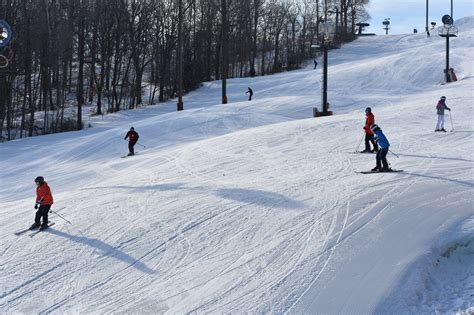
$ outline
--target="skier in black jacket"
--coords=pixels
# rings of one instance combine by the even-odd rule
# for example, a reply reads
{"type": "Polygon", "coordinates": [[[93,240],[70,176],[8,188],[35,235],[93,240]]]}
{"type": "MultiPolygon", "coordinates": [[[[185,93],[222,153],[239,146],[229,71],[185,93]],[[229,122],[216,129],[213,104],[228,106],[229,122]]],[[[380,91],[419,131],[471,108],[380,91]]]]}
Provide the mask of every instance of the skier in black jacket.
{"type": "Polygon", "coordinates": [[[129,154],[127,155],[134,155],[134,146],[137,142],[139,138],[139,137],[138,133],[134,130],[134,127],[131,127],[124,138],[124,140],[126,140],[128,136],[129,142],[129,146],[128,144],[129,150],[129,154]]]}
{"type": "Polygon", "coordinates": [[[249,86],[248,88],[248,92],[247,90],[246,94],[249,93],[249,97],[248,101],[251,101],[253,95],[253,91],[249,86]]]}

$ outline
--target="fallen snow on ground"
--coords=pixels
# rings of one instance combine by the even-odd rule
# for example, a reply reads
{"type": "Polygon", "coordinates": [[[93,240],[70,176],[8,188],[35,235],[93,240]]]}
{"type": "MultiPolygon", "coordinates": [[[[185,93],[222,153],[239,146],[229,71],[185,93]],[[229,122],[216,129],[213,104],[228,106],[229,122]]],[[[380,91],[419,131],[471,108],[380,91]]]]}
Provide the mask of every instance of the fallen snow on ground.
{"type": "Polygon", "coordinates": [[[474,197],[473,42],[472,16],[459,21],[459,37],[451,39],[451,62],[460,80],[443,86],[444,38],[419,34],[361,38],[330,53],[328,98],[335,116],[312,119],[312,108],[320,104],[321,70],[313,70],[311,64],[301,70],[269,76],[228,80],[229,105],[219,105],[221,82],[209,82],[184,98],[184,111],[176,112],[174,102],[89,119],[92,129],[17,140],[0,144],[1,181],[0,192],[0,313],[208,313],[473,313],[474,277],[474,197]],[[354,172],[374,168],[374,155],[354,154],[363,135],[364,109],[370,105],[391,144],[389,159],[393,168],[405,170],[401,173],[361,175],[354,172]],[[49,218],[57,224],[30,239],[29,232],[19,237],[12,233],[31,224],[34,216],[34,177],[42,174],[52,188],[55,200],[53,210],[73,223],[69,224],[53,213],[49,218]],[[446,116],[446,133],[433,132],[436,122],[435,104],[442,94],[453,111],[446,116]],[[140,135],[137,156],[121,158],[128,150],[123,137],[132,124],[140,135]],[[250,85],[254,91],[254,101],[247,102],[245,92],[250,85]]]}

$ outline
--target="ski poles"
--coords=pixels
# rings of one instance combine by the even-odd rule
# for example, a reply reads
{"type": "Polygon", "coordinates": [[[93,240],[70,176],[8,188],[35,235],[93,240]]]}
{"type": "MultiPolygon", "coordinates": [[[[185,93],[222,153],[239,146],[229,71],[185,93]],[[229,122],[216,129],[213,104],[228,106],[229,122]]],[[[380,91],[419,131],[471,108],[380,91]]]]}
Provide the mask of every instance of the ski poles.
{"type": "Polygon", "coordinates": [[[142,144],[137,142],[137,144],[143,147],[143,148],[147,148],[145,147],[147,146],[143,145],[142,144]]]}
{"type": "Polygon", "coordinates": [[[449,112],[449,115],[452,127],[451,132],[455,131],[454,130],[452,118],[451,113],[451,111],[447,111],[449,112]]]}
{"type": "MultiPolygon", "coordinates": [[[[65,221],[70,224],[72,224],[70,221],[66,219],[58,213],[52,210],[50,210],[50,212],[55,214],[57,215],[65,221]]],[[[62,208],[59,210],[64,209],[64,207],[62,208]]]]}
{"type": "Polygon", "coordinates": [[[389,149],[388,150],[388,151],[398,158],[399,158],[399,155],[398,155],[389,149]]]}
{"type": "Polygon", "coordinates": [[[354,152],[355,153],[357,153],[364,138],[365,134],[365,132],[362,136],[362,137],[359,143],[354,152]]]}

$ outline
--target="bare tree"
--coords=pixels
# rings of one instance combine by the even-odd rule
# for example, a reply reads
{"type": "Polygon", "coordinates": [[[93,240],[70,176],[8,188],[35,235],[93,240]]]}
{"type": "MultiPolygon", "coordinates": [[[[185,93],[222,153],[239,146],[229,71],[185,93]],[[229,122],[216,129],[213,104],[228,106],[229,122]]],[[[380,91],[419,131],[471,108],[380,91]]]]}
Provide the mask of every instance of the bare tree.
{"type": "Polygon", "coordinates": [[[311,55],[311,45],[318,41],[320,24],[328,18],[328,8],[338,8],[337,18],[341,21],[338,28],[343,40],[353,40],[355,30],[355,23],[369,18],[365,8],[369,0],[121,0],[0,0],[0,18],[7,20],[14,30],[15,39],[3,53],[8,55],[10,62],[8,67],[0,70],[0,130],[7,139],[83,128],[82,113],[85,103],[96,104],[95,114],[134,108],[143,103],[143,88],[148,86],[150,93],[148,103],[154,103],[156,93],[161,103],[177,96],[178,109],[183,109],[182,96],[204,81],[222,80],[221,103],[227,103],[227,78],[260,75],[299,67],[303,60],[311,55]],[[66,114],[69,107],[78,110],[75,117],[66,114]]]}

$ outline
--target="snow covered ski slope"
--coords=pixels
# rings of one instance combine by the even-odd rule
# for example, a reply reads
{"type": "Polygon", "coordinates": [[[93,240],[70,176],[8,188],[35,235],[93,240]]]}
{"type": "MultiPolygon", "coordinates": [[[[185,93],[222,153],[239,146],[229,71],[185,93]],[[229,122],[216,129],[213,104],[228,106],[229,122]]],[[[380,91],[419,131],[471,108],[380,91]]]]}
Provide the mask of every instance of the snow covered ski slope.
{"type": "Polygon", "coordinates": [[[89,313],[290,313],[294,314],[435,313],[474,312],[474,219],[473,16],[457,21],[459,36],[451,40],[451,62],[460,81],[443,86],[444,39],[420,34],[361,38],[330,53],[328,98],[335,116],[311,119],[312,107],[319,106],[321,73],[309,64],[303,69],[274,76],[228,80],[230,105],[219,105],[221,82],[209,82],[183,99],[185,111],[175,112],[174,102],[90,119],[93,129],[24,139],[0,144],[0,313],[43,313],[66,314],[89,313]],[[364,108],[370,106],[398,158],[389,153],[389,163],[405,172],[366,176],[354,173],[375,167],[375,155],[352,154],[363,134],[364,108]],[[32,238],[13,233],[32,224],[34,216],[34,177],[43,175],[54,193],[53,209],[73,223],[69,224],[53,213],[49,217],[57,224],[32,238]],[[453,124],[446,118],[447,133],[434,132],[436,121],[435,105],[441,94],[446,96],[453,124]],[[146,149],[135,156],[121,159],[128,151],[123,135],[133,125],[146,149]],[[249,85],[255,93],[250,103],[245,93],[249,85]]]}

